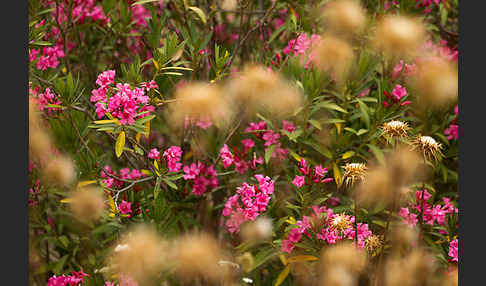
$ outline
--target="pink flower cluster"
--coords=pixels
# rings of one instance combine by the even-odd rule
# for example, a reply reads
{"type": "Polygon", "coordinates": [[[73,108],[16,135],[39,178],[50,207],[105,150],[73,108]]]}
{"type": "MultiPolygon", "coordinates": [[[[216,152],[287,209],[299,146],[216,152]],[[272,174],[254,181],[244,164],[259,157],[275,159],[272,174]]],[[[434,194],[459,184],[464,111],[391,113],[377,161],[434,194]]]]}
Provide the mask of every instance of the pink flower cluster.
{"type": "Polygon", "coordinates": [[[134,169],[130,170],[129,168],[124,168],[120,169],[119,173],[113,170],[110,166],[106,165],[103,170],[99,173],[101,178],[105,178],[102,182],[107,186],[105,187],[112,188],[114,187],[119,188],[121,187],[126,183],[124,182],[108,176],[107,174],[109,174],[125,180],[136,180],[146,176],[146,175],[139,171],[140,170],[134,169]]]}
{"type": "Polygon", "coordinates": [[[401,61],[393,67],[392,79],[396,79],[403,75],[405,82],[408,82],[409,77],[413,76],[417,71],[417,67],[415,63],[410,64],[406,64],[403,60],[399,60],[401,61]]]}
{"type": "Polygon", "coordinates": [[[124,200],[122,200],[118,207],[119,211],[123,214],[128,214],[132,212],[131,205],[131,203],[124,200]]]}
{"type": "Polygon", "coordinates": [[[184,174],[183,178],[187,181],[193,181],[192,192],[195,195],[200,196],[204,194],[209,188],[214,188],[218,187],[218,182],[217,173],[212,164],[207,166],[198,161],[197,163],[192,163],[191,165],[187,165],[183,167],[184,174]]]}
{"type": "Polygon", "coordinates": [[[213,123],[209,117],[200,116],[202,117],[198,119],[197,118],[197,122],[194,118],[188,118],[190,117],[186,116],[184,125],[186,129],[191,125],[193,125],[195,121],[196,122],[195,125],[203,129],[206,129],[212,126],[213,124],[213,123]]]}
{"type": "MultiPolygon", "coordinates": [[[[172,146],[165,150],[162,156],[163,160],[164,158],[167,163],[167,166],[169,170],[169,172],[177,172],[181,169],[182,165],[180,162],[182,154],[182,149],[178,146],[172,146]]],[[[156,160],[160,160],[160,152],[156,149],[158,148],[154,148],[149,151],[148,158],[156,160]]]]}
{"type": "Polygon", "coordinates": [[[312,34],[310,37],[305,33],[298,35],[297,39],[293,39],[289,41],[288,45],[284,48],[282,52],[287,55],[289,54],[295,57],[300,56],[301,65],[305,61],[305,69],[307,69],[312,61],[313,61],[315,57],[312,51],[312,47],[320,41],[321,37],[316,34],[312,34]],[[307,54],[307,59],[305,58],[307,54]]]}
{"type": "Polygon", "coordinates": [[[35,62],[37,70],[46,70],[50,68],[56,69],[59,64],[59,58],[64,58],[65,54],[61,45],[57,45],[52,47],[44,47],[41,49],[33,49],[29,50],[29,62],[35,62]]]}
{"type": "Polygon", "coordinates": [[[258,183],[255,185],[251,185],[245,182],[238,188],[236,194],[232,196],[226,201],[225,206],[222,212],[222,216],[229,217],[226,222],[226,227],[230,233],[239,232],[241,224],[249,220],[254,221],[261,213],[265,211],[274,191],[274,182],[270,177],[259,174],[254,175],[258,183]]]}
{"type": "MultiPolygon", "coordinates": [[[[271,157],[273,158],[277,158],[282,161],[284,160],[289,152],[289,150],[281,147],[281,143],[279,140],[281,136],[280,134],[270,129],[267,129],[267,124],[263,120],[257,123],[251,122],[247,128],[245,128],[244,132],[249,133],[251,132],[256,138],[264,142],[265,153],[271,145],[276,145],[271,157]]],[[[289,121],[283,120],[282,123],[282,129],[283,129],[291,133],[296,129],[293,123],[289,121]]]]}
{"type": "Polygon", "coordinates": [[[458,262],[458,239],[455,239],[451,241],[449,245],[449,250],[448,254],[451,258],[452,256],[452,261],[458,262]]]}
{"type": "Polygon", "coordinates": [[[90,276],[82,271],[78,271],[80,272],[72,271],[73,275],[67,275],[58,276],[54,275],[48,279],[48,286],[78,286],[83,284],[84,282],[84,277],[90,276]]]}
{"type": "MultiPolygon", "coordinates": [[[[439,204],[433,205],[426,202],[433,196],[426,190],[422,191],[415,191],[415,204],[410,202],[409,207],[401,208],[398,214],[403,220],[406,224],[410,226],[414,226],[418,223],[421,212],[421,204],[422,192],[424,192],[423,196],[424,200],[424,205],[423,220],[426,224],[433,225],[436,223],[439,225],[444,225],[447,221],[447,216],[454,213],[458,213],[458,209],[454,207],[449,197],[443,197],[443,201],[444,205],[439,204]],[[416,210],[417,214],[411,212],[411,210],[416,210]]],[[[445,233],[442,230],[441,233],[445,233]]]]}
{"type": "Polygon", "coordinates": [[[37,102],[39,110],[43,111],[41,110],[47,109],[49,114],[59,109],[55,107],[46,107],[47,105],[52,104],[61,105],[62,103],[59,98],[60,97],[51,92],[50,88],[46,88],[44,92],[45,93],[39,93],[38,96],[38,100],[37,102]]]}
{"type": "Polygon", "coordinates": [[[150,112],[154,112],[154,106],[148,105],[149,97],[145,95],[145,90],[152,88],[158,88],[157,84],[153,81],[148,83],[141,83],[142,87],[137,87],[133,88],[128,84],[116,83],[115,87],[109,86],[114,84],[115,72],[114,70],[109,70],[99,74],[95,84],[101,86],[97,89],[92,90],[91,102],[96,102],[96,111],[98,118],[102,118],[106,113],[110,113],[115,117],[119,119],[122,125],[133,124],[135,120],[150,115],[150,112]],[[149,112],[142,114],[140,114],[148,110],[149,112]]]}
{"type": "MultiPolygon", "coordinates": [[[[308,216],[303,216],[302,220],[298,220],[295,227],[291,229],[286,239],[282,240],[281,249],[284,252],[291,253],[297,244],[303,239],[304,235],[311,239],[313,235],[318,239],[324,241],[328,244],[335,244],[345,239],[355,240],[356,230],[354,227],[355,217],[342,214],[334,214],[332,209],[325,207],[312,206],[313,212],[310,217],[308,216]],[[339,216],[340,216],[349,221],[349,227],[342,231],[335,230],[332,225],[334,219],[339,216]]],[[[359,248],[363,249],[365,245],[365,240],[372,235],[372,233],[367,224],[357,223],[358,243],[359,248]]]]}
{"type": "Polygon", "coordinates": [[[415,7],[417,8],[420,7],[425,7],[424,13],[430,13],[432,8],[432,4],[434,3],[438,6],[441,1],[442,0],[415,0],[416,4],[417,3],[415,7]]]}
{"type": "Polygon", "coordinates": [[[383,101],[383,105],[387,108],[394,104],[398,104],[401,106],[405,106],[411,104],[411,101],[403,101],[402,103],[402,100],[407,94],[406,88],[401,86],[402,85],[397,84],[392,91],[391,94],[386,91],[384,91],[385,96],[387,97],[388,101],[386,100],[383,101]]]}
{"type": "Polygon", "coordinates": [[[459,126],[457,124],[453,124],[457,121],[458,111],[458,107],[456,104],[455,110],[454,108],[456,114],[456,118],[449,126],[449,127],[444,130],[444,134],[447,135],[447,139],[450,140],[451,140],[453,139],[457,141],[459,136],[458,129],[459,126]]]}
{"type": "Polygon", "coordinates": [[[299,164],[299,171],[302,176],[296,175],[292,183],[294,186],[301,188],[305,183],[305,179],[307,176],[307,184],[309,185],[313,183],[325,183],[333,181],[333,178],[324,178],[328,172],[328,168],[324,168],[320,165],[314,166],[314,173],[310,165],[308,167],[306,159],[302,158],[299,164]]]}
{"type": "MultiPolygon", "coordinates": [[[[71,16],[75,24],[81,24],[89,19],[92,21],[99,21],[103,25],[107,24],[110,20],[104,13],[101,5],[97,5],[98,0],[74,0],[72,6],[73,4],[72,14],[71,16]]],[[[56,12],[56,1],[48,1],[48,4],[54,9],[52,12],[53,17],[57,17],[59,22],[62,23],[68,20],[69,15],[70,1],[64,0],[66,1],[60,1],[57,6],[58,10],[56,12]]]]}

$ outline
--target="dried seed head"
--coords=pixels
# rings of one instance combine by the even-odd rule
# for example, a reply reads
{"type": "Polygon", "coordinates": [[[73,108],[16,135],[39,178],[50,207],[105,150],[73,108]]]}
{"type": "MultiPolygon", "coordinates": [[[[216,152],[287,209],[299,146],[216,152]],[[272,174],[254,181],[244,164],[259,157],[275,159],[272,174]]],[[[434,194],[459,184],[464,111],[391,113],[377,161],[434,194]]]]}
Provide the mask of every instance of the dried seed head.
{"type": "Polygon", "coordinates": [[[262,217],[257,219],[258,220],[248,222],[244,224],[241,228],[241,232],[240,233],[242,240],[246,242],[251,244],[266,240],[271,238],[273,225],[272,224],[272,220],[267,218],[262,217]]]}
{"type": "Polygon", "coordinates": [[[338,33],[356,34],[362,31],[366,23],[366,15],[364,10],[356,1],[346,0],[332,2],[326,5],[323,12],[323,16],[325,17],[325,21],[331,30],[338,33]]]}
{"type": "Polygon", "coordinates": [[[386,15],[381,21],[376,28],[374,42],[375,47],[384,52],[385,54],[402,58],[407,58],[415,55],[424,42],[426,33],[424,25],[416,19],[404,16],[394,15],[386,15]]]}
{"type": "Polygon", "coordinates": [[[418,69],[416,74],[411,77],[411,85],[418,95],[418,100],[423,103],[423,107],[427,106],[438,107],[455,102],[457,100],[458,92],[458,76],[457,67],[454,67],[453,64],[446,60],[438,57],[433,57],[419,62],[418,65],[418,69]]]}
{"type": "Polygon", "coordinates": [[[46,165],[44,170],[44,174],[47,180],[50,184],[64,186],[70,185],[76,177],[75,168],[72,160],[67,157],[63,156],[55,156],[57,157],[50,158],[46,165]]]}
{"type": "Polygon", "coordinates": [[[218,85],[200,82],[196,82],[192,83],[189,83],[180,88],[177,89],[175,93],[175,102],[169,105],[170,116],[173,122],[177,127],[185,123],[186,118],[200,119],[202,118],[211,120],[216,125],[223,125],[229,123],[232,117],[232,110],[218,85]]]}
{"type": "Polygon", "coordinates": [[[379,236],[375,235],[372,235],[365,239],[365,247],[369,254],[374,254],[381,248],[382,244],[382,240],[379,236]]]}
{"type": "Polygon", "coordinates": [[[341,233],[343,232],[350,227],[351,227],[351,222],[349,216],[348,216],[344,214],[340,214],[333,217],[330,224],[331,228],[339,233],[341,233]]]}
{"type": "Polygon", "coordinates": [[[312,52],[315,56],[318,65],[321,69],[332,73],[334,77],[338,82],[342,82],[347,77],[354,59],[354,53],[350,44],[340,38],[330,35],[323,36],[312,52]]]}
{"type": "Polygon", "coordinates": [[[355,244],[351,242],[341,242],[341,243],[327,247],[323,248],[321,256],[321,269],[324,270],[333,266],[340,266],[349,271],[354,276],[355,276],[362,272],[366,266],[367,261],[365,253],[357,248],[355,244]]]}
{"type": "Polygon", "coordinates": [[[90,187],[78,189],[74,192],[71,197],[70,207],[74,215],[78,220],[87,222],[90,221],[95,221],[102,217],[104,209],[104,205],[103,191],[99,188],[90,187]]]}
{"type": "Polygon", "coordinates": [[[429,160],[433,160],[438,161],[442,154],[441,152],[442,146],[440,143],[436,142],[434,138],[427,136],[418,135],[412,142],[412,145],[414,150],[416,149],[422,152],[423,156],[429,160]]]}
{"type": "Polygon", "coordinates": [[[367,169],[366,165],[362,163],[347,163],[344,167],[343,181],[348,186],[352,186],[359,181],[363,180],[367,169]]]}
{"type": "Polygon", "coordinates": [[[207,234],[201,233],[196,233],[192,234],[188,234],[180,238],[175,242],[174,251],[174,257],[176,265],[176,272],[180,279],[185,280],[191,280],[199,278],[204,278],[214,282],[226,279],[231,275],[231,269],[227,267],[221,267],[217,262],[221,260],[227,260],[219,245],[215,239],[207,234]]]}
{"type": "Polygon", "coordinates": [[[124,275],[132,278],[143,285],[149,282],[158,276],[167,262],[168,243],[159,236],[156,231],[146,226],[138,226],[132,231],[125,234],[118,245],[112,250],[109,256],[109,269],[113,274],[124,275]]]}
{"type": "Polygon", "coordinates": [[[409,129],[408,123],[404,122],[395,120],[384,123],[382,126],[382,129],[383,133],[387,139],[388,141],[392,138],[405,138],[408,136],[407,132],[409,129]]]}

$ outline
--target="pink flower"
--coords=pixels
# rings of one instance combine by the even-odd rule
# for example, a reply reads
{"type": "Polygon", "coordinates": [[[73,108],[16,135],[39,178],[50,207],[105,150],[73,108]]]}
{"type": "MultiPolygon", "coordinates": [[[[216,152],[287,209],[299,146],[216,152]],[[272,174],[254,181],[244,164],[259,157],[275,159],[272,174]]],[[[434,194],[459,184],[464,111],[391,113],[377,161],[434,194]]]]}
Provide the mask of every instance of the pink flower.
{"type": "Polygon", "coordinates": [[[458,105],[456,105],[454,109],[454,110],[457,116],[458,114],[458,105]]]}
{"type": "Polygon", "coordinates": [[[182,152],[181,148],[178,146],[171,146],[165,151],[164,152],[162,156],[166,161],[168,166],[169,172],[177,172],[181,169],[182,165],[183,164],[178,162],[181,160],[182,152]]]}
{"type": "Polygon", "coordinates": [[[265,141],[264,146],[269,146],[273,144],[277,143],[277,141],[280,137],[280,135],[279,134],[274,132],[271,129],[263,134],[262,139],[265,141]]]}
{"type": "Polygon", "coordinates": [[[226,144],[224,144],[220,151],[220,155],[223,163],[224,168],[226,168],[232,165],[234,161],[234,159],[233,155],[226,144]]]}
{"type": "Polygon", "coordinates": [[[129,202],[127,202],[123,200],[122,201],[119,206],[119,209],[122,214],[127,214],[132,212],[131,207],[131,203],[129,202]]]}
{"type": "Polygon", "coordinates": [[[447,139],[450,140],[455,139],[453,140],[458,140],[459,133],[458,132],[458,125],[454,124],[450,124],[450,126],[446,129],[444,130],[444,134],[447,135],[447,139]]]}
{"type": "Polygon", "coordinates": [[[185,181],[186,180],[195,179],[199,174],[200,173],[200,169],[198,167],[195,163],[193,163],[189,166],[184,166],[183,169],[184,173],[185,173],[183,177],[185,181]]]}
{"type": "Polygon", "coordinates": [[[203,129],[206,129],[212,126],[213,125],[212,121],[208,118],[201,118],[196,122],[196,126],[197,126],[203,129]]]}
{"type": "Polygon", "coordinates": [[[458,239],[455,239],[450,242],[448,255],[451,257],[452,257],[452,261],[458,262],[458,239]]]}
{"type": "Polygon", "coordinates": [[[154,149],[151,149],[148,155],[148,158],[156,160],[158,160],[160,153],[156,148],[152,148],[154,149]]]}
{"type": "Polygon", "coordinates": [[[358,94],[357,97],[364,97],[368,95],[370,91],[370,88],[367,88],[365,89],[358,94]]]}
{"type": "Polygon", "coordinates": [[[292,182],[295,186],[299,187],[299,188],[303,186],[305,182],[305,178],[304,176],[300,176],[296,175],[296,176],[292,182]]]}
{"type": "Polygon", "coordinates": [[[302,236],[302,233],[296,228],[292,228],[294,229],[291,229],[289,234],[287,238],[289,240],[294,243],[298,243],[300,240],[302,236]]]}
{"type": "Polygon", "coordinates": [[[254,147],[255,145],[254,141],[251,139],[243,139],[241,142],[242,146],[243,145],[245,152],[246,152],[250,149],[254,147]]]}
{"type": "Polygon", "coordinates": [[[107,70],[98,75],[96,82],[100,87],[105,88],[109,85],[114,83],[115,73],[116,73],[115,70],[107,70]]]}
{"type": "Polygon", "coordinates": [[[290,254],[294,248],[296,246],[289,240],[284,240],[282,241],[281,250],[284,252],[286,252],[290,254]]]}
{"type": "Polygon", "coordinates": [[[407,92],[405,88],[400,85],[397,84],[394,89],[393,88],[392,94],[398,102],[399,101],[403,98],[403,97],[407,95],[407,92]]]}
{"type": "Polygon", "coordinates": [[[290,133],[291,133],[296,130],[296,128],[292,122],[285,120],[283,120],[282,123],[282,128],[290,133]]]}

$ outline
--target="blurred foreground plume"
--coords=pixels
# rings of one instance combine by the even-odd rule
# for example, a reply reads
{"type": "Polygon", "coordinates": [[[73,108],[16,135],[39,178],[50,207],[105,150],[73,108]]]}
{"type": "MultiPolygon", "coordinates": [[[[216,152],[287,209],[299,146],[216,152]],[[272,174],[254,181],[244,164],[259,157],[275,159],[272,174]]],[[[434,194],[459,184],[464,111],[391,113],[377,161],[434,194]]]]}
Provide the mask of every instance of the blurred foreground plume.
{"type": "Polygon", "coordinates": [[[303,101],[302,96],[298,89],[292,85],[280,75],[272,70],[268,70],[262,66],[258,65],[249,65],[244,68],[242,72],[230,81],[227,86],[227,90],[232,96],[235,105],[243,107],[245,112],[251,114],[262,110],[268,112],[273,116],[284,117],[291,115],[302,105],[303,101]]]}
{"type": "Polygon", "coordinates": [[[168,251],[169,250],[168,243],[158,235],[156,231],[149,227],[144,225],[138,225],[133,229],[124,234],[118,245],[111,250],[108,261],[110,271],[114,274],[121,275],[125,275],[137,281],[141,286],[150,284],[162,271],[167,263],[168,251]]]}
{"type": "Polygon", "coordinates": [[[363,31],[364,27],[366,23],[366,15],[365,11],[358,2],[350,0],[339,0],[326,4],[326,5],[323,11],[324,20],[327,25],[334,33],[345,34],[357,34],[363,31]]]}
{"type": "Polygon", "coordinates": [[[89,187],[83,187],[85,188],[80,188],[73,192],[70,198],[70,207],[73,214],[77,219],[84,222],[88,222],[95,221],[101,218],[103,214],[104,210],[104,202],[103,191],[101,188],[89,187]]]}
{"type": "Polygon", "coordinates": [[[366,254],[363,250],[359,250],[353,242],[341,242],[341,243],[328,247],[323,248],[320,261],[321,277],[320,276],[319,286],[353,286],[358,285],[358,278],[361,272],[365,269],[367,262],[366,254]]]}
{"type": "Polygon", "coordinates": [[[422,46],[425,40],[426,32],[424,25],[417,19],[411,17],[399,15],[386,15],[378,24],[375,31],[374,37],[372,41],[375,47],[390,57],[401,58],[406,59],[415,56],[420,47],[422,46]]]}

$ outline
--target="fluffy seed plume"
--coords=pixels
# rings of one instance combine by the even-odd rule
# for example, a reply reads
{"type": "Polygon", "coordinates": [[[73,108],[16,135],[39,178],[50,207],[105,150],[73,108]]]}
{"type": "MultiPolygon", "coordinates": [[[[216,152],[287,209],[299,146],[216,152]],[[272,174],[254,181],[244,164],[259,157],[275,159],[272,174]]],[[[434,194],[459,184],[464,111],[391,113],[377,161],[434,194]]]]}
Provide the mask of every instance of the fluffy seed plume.
{"type": "Polygon", "coordinates": [[[319,285],[357,285],[357,279],[359,274],[363,271],[366,266],[367,261],[365,253],[357,249],[355,245],[351,242],[341,242],[339,244],[324,248],[321,255],[320,263],[320,267],[322,275],[319,285]]]}
{"type": "Polygon", "coordinates": [[[418,95],[417,98],[419,102],[423,103],[423,106],[439,107],[444,105],[453,103],[457,100],[458,92],[458,74],[457,67],[448,61],[439,57],[432,57],[419,62],[417,72],[411,79],[411,85],[418,95]]]}
{"type": "Polygon", "coordinates": [[[50,184],[55,185],[66,186],[72,184],[76,176],[75,169],[74,165],[72,160],[67,157],[63,156],[57,156],[49,159],[44,170],[44,174],[47,180],[50,184]]]}
{"type": "Polygon", "coordinates": [[[368,171],[363,179],[356,189],[355,194],[356,199],[359,204],[365,207],[370,207],[380,203],[387,205],[393,200],[393,196],[397,188],[396,184],[394,184],[392,175],[389,168],[387,168],[384,166],[378,166],[368,171]]]}
{"type": "Polygon", "coordinates": [[[202,233],[194,233],[192,234],[188,234],[178,239],[175,243],[173,257],[176,264],[175,270],[180,279],[186,281],[201,278],[203,278],[213,282],[216,282],[227,279],[231,274],[231,268],[220,266],[219,261],[226,260],[226,256],[222,251],[220,246],[212,236],[202,233]]]}
{"type": "Polygon", "coordinates": [[[381,128],[383,132],[383,134],[388,141],[392,138],[405,138],[408,136],[407,132],[409,129],[408,123],[396,120],[392,120],[383,124],[381,128]]]}
{"type": "Polygon", "coordinates": [[[415,249],[409,254],[402,258],[392,258],[388,260],[384,270],[385,278],[385,285],[390,286],[398,286],[427,285],[432,276],[432,274],[436,267],[434,259],[430,254],[421,249],[415,249]]]}
{"type": "Polygon", "coordinates": [[[247,112],[252,113],[256,111],[263,110],[267,111],[277,116],[286,116],[291,114],[297,110],[302,104],[302,96],[298,90],[277,73],[258,65],[249,65],[244,68],[242,72],[229,82],[227,89],[231,95],[236,104],[244,108],[247,112]]]}
{"type": "Polygon", "coordinates": [[[456,269],[448,273],[444,276],[444,280],[442,284],[444,286],[458,286],[458,270],[456,269]]]}
{"type": "Polygon", "coordinates": [[[438,161],[439,159],[442,155],[441,151],[442,147],[442,145],[436,141],[433,137],[429,136],[425,136],[419,135],[412,141],[412,147],[414,150],[418,150],[422,152],[423,156],[429,160],[433,160],[438,161]]]}
{"type": "Polygon", "coordinates": [[[335,33],[356,34],[362,31],[366,23],[366,15],[364,10],[357,2],[349,0],[341,0],[332,2],[326,5],[324,9],[323,14],[325,21],[329,28],[335,32],[335,33]]]}
{"type": "Polygon", "coordinates": [[[344,40],[341,39],[332,35],[324,35],[316,47],[313,51],[318,65],[321,69],[330,72],[335,79],[340,82],[346,78],[350,70],[354,57],[352,46],[344,40]]]}
{"type": "Polygon", "coordinates": [[[86,188],[82,188],[74,191],[70,199],[70,207],[73,214],[78,220],[85,222],[95,221],[102,217],[104,209],[104,203],[103,192],[100,188],[88,187],[86,188]]]}
{"type": "Polygon", "coordinates": [[[272,224],[272,220],[267,218],[262,217],[257,219],[258,220],[248,222],[244,224],[241,228],[241,232],[240,233],[242,240],[248,243],[252,244],[269,239],[272,235],[272,230],[273,226],[272,224]]]}
{"type": "Polygon", "coordinates": [[[175,93],[175,103],[171,103],[169,106],[170,116],[176,126],[184,124],[186,119],[188,118],[197,120],[202,118],[211,120],[216,126],[221,125],[228,124],[232,116],[232,110],[218,85],[200,82],[195,82],[193,83],[189,83],[182,87],[177,89],[175,93]]]}
{"type": "Polygon", "coordinates": [[[42,128],[31,128],[29,135],[29,149],[33,157],[37,159],[45,157],[45,155],[50,153],[52,149],[52,145],[51,140],[47,132],[42,128]]]}
{"type": "Polygon", "coordinates": [[[132,278],[143,285],[157,277],[164,268],[167,261],[168,243],[161,238],[155,231],[147,226],[137,226],[134,230],[125,234],[117,246],[113,248],[109,257],[109,268],[113,274],[124,275],[132,278]]]}
{"type": "Polygon", "coordinates": [[[356,182],[363,180],[364,177],[367,169],[366,165],[362,163],[347,163],[344,167],[343,181],[349,188],[349,186],[353,186],[356,182]]]}
{"type": "Polygon", "coordinates": [[[416,246],[418,242],[418,231],[414,228],[410,227],[402,222],[394,222],[391,228],[390,239],[392,244],[395,250],[406,250],[412,246],[416,246]]]}
{"type": "Polygon", "coordinates": [[[419,20],[405,16],[393,15],[386,15],[377,26],[375,32],[373,44],[380,50],[389,56],[394,56],[402,58],[407,58],[415,55],[419,48],[423,43],[425,39],[425,28],[419,20]]]}

